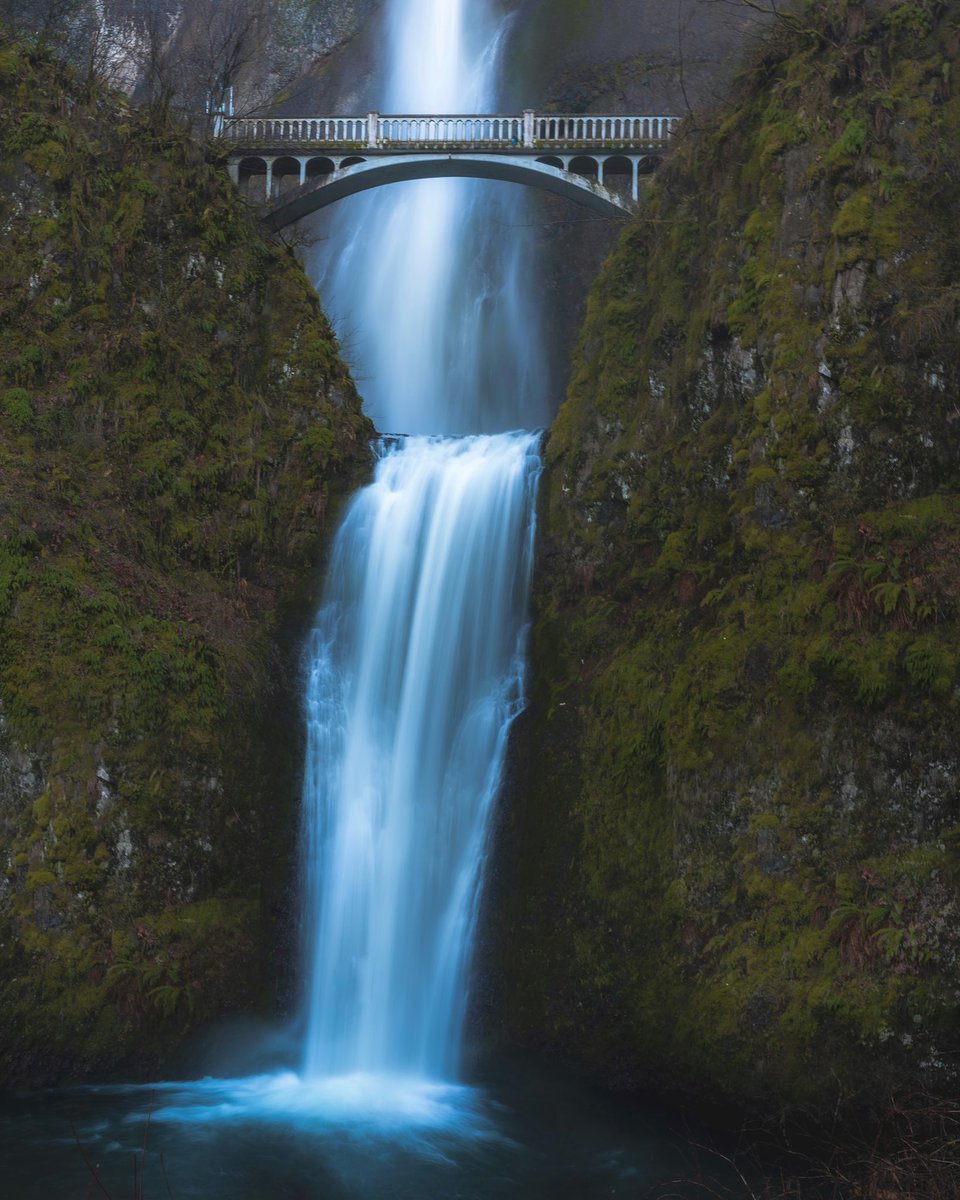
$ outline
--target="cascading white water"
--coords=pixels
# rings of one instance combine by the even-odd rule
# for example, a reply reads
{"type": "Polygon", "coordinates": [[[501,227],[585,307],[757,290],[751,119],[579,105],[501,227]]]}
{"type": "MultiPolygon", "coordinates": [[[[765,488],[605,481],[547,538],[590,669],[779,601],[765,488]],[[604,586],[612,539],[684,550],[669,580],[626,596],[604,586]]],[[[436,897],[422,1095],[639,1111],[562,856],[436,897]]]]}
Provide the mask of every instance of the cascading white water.
{"type": "MultiPolygon", "coordinates": [[[[325,238],[319,242],[308,265],[360,371],[368,411],[380,429],[389,433],[470,434],[545,426],[550,416],[540,338],[539,291],[524,191],[515,185],[454,180],[434,180],[392,185],[334,208],[325,238]]],[[[388,0],[383,31],[385,65],[382,90],[370,101],[384,113],[477,113],[497,110],[498,74],[512,18],[494,15],[491,0],[388,0]]]]}
{"type": "Polygon", "coordinates": [[[306,1069],[309,1075],[388,1071],[449,1079],[456,1070],[465,995],[464,971],[473,930],[489,808],[498,787],[505,731],[522,698],[522,633],[529,577],[533,504],[538,465],[535,435],[517,434],[437,442],[421,438],[380,458],[375,482],[356,497],[337,538],[329,596],[314,634],[308,695],[309,725],[307,804],[308,911],[315,915],[306,1069]]]}
{"type": "MultiPolygon", "coordinates": [[[[326,597],[310,647],[304,854],[308,972],[305,1077],[393,1074],[448,1081],[456,1076],[489,812],[498,787],[508,725],[522,703],[523,640],[539,462],[536,433],[490,431],[542,424],[543,394],[530,381],[537,354],[532,302],[525,302],[521,261],[502,234],[509,201],[474,184],[444,180],[388,188],[344,216],[355,224],[337,263],[329,264],[322,281],[355,330],[371,415],[389,431],[477,436],[398,438],[382,449],[374,483],[355,498],[336,540],[326,597]]],[[[388,0],[384,26],[392,55],[384,112],[489,112],[504,27],[484,0],[388,0]]]]}

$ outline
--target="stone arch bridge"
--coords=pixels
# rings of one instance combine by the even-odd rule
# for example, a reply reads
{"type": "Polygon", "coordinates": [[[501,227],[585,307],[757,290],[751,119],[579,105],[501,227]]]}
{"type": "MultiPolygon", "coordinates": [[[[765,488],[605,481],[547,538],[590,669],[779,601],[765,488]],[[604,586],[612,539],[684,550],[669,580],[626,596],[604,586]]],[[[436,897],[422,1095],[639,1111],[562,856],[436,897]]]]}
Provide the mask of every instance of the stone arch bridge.
{"type": "Polygon", "coordinates": [[[459,177],[496,179],[537,187],[568,198],[609,216],[635,212],[643,182],[656,168],[667,149],[676,118],[668,116],[604,116],[541,114],[528,110],[518,115],[390,116],[283,118],[221,118],[218,131],[228,150],[228,167],[232,178],[251,200],[263,206],[266,226],[276,230],[345,197],[390,183],[422,178],[459,177]]]}

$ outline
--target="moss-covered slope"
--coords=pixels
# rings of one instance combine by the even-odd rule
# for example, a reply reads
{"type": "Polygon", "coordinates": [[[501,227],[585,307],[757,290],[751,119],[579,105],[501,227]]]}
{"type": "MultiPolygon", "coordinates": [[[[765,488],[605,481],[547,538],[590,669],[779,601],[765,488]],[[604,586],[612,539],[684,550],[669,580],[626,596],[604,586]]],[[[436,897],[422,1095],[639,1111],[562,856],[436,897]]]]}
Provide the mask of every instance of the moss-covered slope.
{"type": "Polygon", "coordinates": [[[254,218],[216,163],[164,118],[136,113],[97,87],[66,82],[49,63],[10,45],[0,49],[0,661],[0,1076],[34,1075],[153,1057],[204,1017],[255,1003],[264,986],[266,908],[282,897],[293,829],[297,766],[296,649],[286,633],[307,617],[330,506],[367,465],[369,426],[316,297],[291,253],[260,239],[254,218]]]}
{"type": "Polygon", "coordinates": [[[893,1086],[944,1081],[957,1061],[960,976],[957,881],[960,874],[960,225],[960,32],[957,5],[925,0],[865,4],[830,0],[783,21],[735,89],[736,103],[712,129],[685,134],[594,289],[570,393],[549,439],[536,604],[533,705],[518,729],[512,805],[499,847],[509,1014],[515,1036],[549,1042],[622,1083],[654,1078],[739,1097],[826,1106],[893,1086]]]}

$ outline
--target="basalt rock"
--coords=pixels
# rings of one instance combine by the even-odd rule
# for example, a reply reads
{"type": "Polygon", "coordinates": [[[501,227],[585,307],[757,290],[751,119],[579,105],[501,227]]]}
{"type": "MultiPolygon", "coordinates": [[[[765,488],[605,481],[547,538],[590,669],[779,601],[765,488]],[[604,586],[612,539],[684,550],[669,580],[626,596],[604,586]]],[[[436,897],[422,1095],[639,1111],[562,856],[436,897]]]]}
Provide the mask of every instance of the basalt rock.
{"type": "Polygon", "coordinates": [[[960,991],[957,881],[960,876],[960,688],[960,249],[954,205],[960,184],[960,114],[955,7],[934,3],[810,3],[776,24],[735,85],[729,106],[683,131],[640,216],[625,233],[591,294],[568,397],[548,438],[535,603],[532,704],[516,728],[510,791],[496,853],[497,942],[504,966],[500,998],[514,1037],[581,1061],[606,1080],[632,1087],[655,1081],[754,1104],[818,1108],[875,1100],[888,1090],[954,1087],[960,991]]]}
{"type": "Polygon", "coordinates": [[[294,857],[299,739],[297,639],[312,611],[324,541],[340,498],[369,468],[369,425],[315,295],[289,249],[262,240],[254,214],[232,187],[221,164],[161,113],[135,111],[94,84],[68,80],[42,57],[10,43],[0,48],[0,214],[4,251],[0,274],[0,1074],[7,1080],[149,1064],[212,1014],[276,1005],[274,947],[294,857]]]}

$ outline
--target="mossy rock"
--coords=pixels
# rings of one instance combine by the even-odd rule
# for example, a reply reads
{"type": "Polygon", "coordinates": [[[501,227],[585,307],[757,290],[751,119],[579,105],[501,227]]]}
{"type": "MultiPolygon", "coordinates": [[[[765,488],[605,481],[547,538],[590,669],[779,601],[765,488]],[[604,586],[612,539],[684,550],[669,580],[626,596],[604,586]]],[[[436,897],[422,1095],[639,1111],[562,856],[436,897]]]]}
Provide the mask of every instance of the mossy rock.
{"type": "Polygon", "coordinates": [[[271,942],[283,942],[282,914],[293,868],[300,744],[298,639],[312,613],[324,548],[339,502],[369,469],[371,429],[316,295],[289,249],[267,240],[215,154],[161,113],[132,111],[123,99],[70,78],[40,54],[5,44],[0,62],[0,217],[5,231],[0,306],[0,892],[0,1007],[3,1029],[0,1075],[9,1080],[156,1062],[191,1028],[223,1011],[277,1004],[271,942]]]}
{"type": "Polygon", "coordinates": [[[950,398],[960,393],[960,300],[958,34],[947,4],[812,4],[777,23],[738,81],[728,109],[681,131],[639,218],[627,229],[592,292],[568,397],[549,436],[540,523],[531,709],[516,728],[509,818],[498,846],[503,1003],[514,1036],[578,1059],[609,1080],[629,1086],[655,1082],[750,1104],[826,1111],[876,1101],[891,1089],[955,1088],[960,957],[955,829],[960,821],[960,676],[960,427],[950,398]]]}

